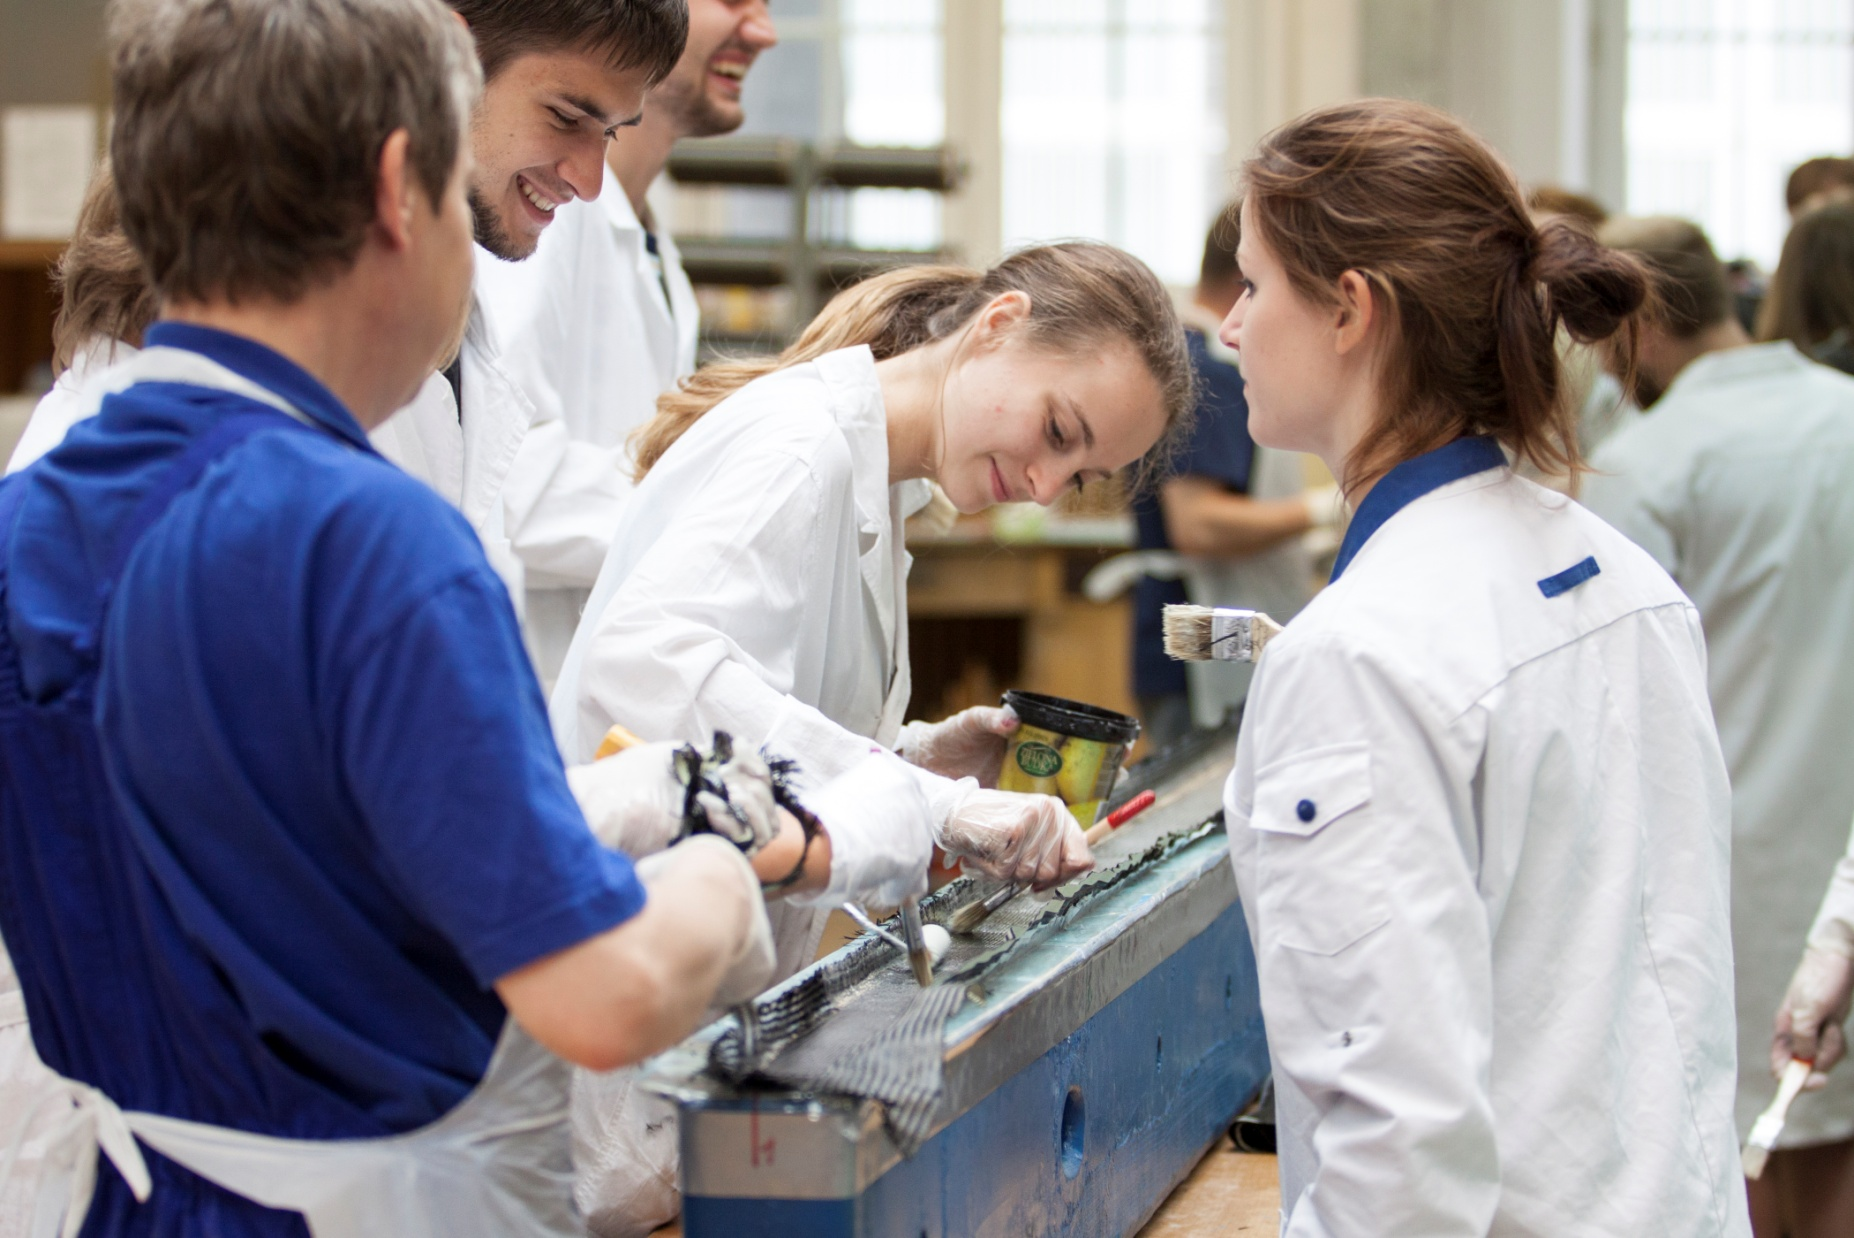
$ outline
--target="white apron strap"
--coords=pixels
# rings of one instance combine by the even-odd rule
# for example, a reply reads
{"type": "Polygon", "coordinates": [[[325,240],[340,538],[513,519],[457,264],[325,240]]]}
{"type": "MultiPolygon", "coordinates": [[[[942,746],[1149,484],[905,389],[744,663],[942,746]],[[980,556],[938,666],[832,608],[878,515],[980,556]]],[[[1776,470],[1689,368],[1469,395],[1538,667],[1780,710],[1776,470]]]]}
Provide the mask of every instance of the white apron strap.
{"type": "Polygon", "coordinates": [[[147,1201],[152,1189],[150,1174],[124,1113],[105,1095],[93,1087],[63,1079],[64,1089],[49,1089],[17,1119],[0,1166],[0,1185],[11,1181],[28,1136],[47,1113],[55,1116],[42,1135],[44,1151],[40,1161],[38,1196],[30,1238],[75,1238],[85,1221],[94,1192],[99,1147],[107,1155],[138,1201],[147,1201]]]}
{"type": "MultiPolygon", "coordinates": [[[[509,1019],[481,1084],[450,1113],[420,1130],[386,1138],[314,1141],[260,1135],[143,1112],[121,1110],[98,1090],[71,1081],[57,1102],[72,1106],[51,1134],[33,1238],[76,1238],[93,1195],[99,1146],[121,1172],[139,1201],[149,1198],[151,1181],[136,1138],[219,1186],[265,1206],[302,1213],[314,1238],[505,1238],[578,1238],[584,1231],[573,1205],[573,1170],[567,1112],[569,1077],[567,1066],[536,1043],[509,1019]]],[[[6,1161],[0,1161],[0,1183],[6,1182],[27,1129],[40,1115],[25,1116],[6,1161]]]]}

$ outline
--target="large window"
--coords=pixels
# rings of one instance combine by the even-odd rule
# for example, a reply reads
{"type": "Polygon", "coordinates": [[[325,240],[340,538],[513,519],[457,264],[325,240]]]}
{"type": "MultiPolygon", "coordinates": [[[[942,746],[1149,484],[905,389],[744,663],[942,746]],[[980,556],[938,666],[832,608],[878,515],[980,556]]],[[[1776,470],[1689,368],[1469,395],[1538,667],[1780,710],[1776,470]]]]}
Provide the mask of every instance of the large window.
{"type": "MultiPolygon", "coordinates": [[[[825,146],[841,141],[880,146],[937,146],[943,139],[941,0],[778,0],[771,9],[781,40],[749,73],[744,101],[748,120],[741,133],[788,136],[825,146]]],[[[819,239],[872,248],[929,249],[941,243],[939,195],[919,190],[859,189],[827,192],[811,204],[812,232],[819,239]]],[[[729,209],[720,226],[733,235],[781,236],[789,227],[788,205],[778,193],[728,190],[729,209]]]]}
{"type": "Polygon", "coordinates": [[[1628,99],[1626,117],[1628,211],[1636,214],[1678,214],[1703,224],[1723,257],[1749,256],[1768,268],[1775,265],[1787,223],[1782,190],[1789,171],[1806,157],[1854,152],[1854,0],[1630,0],[1628,99]]]}
{"type": "Polygon", "coordinates": [[[1146,260],[1169,283],[1193,283],[1207,223],[1228,189],[1222,98],[1222,4],[1217,0],[1005,0],[1003,107],[1004,181],[1002,211],[1003,233],[1007,244],[1059,237],[1092,237],[1121,245],[1146,260]]]}

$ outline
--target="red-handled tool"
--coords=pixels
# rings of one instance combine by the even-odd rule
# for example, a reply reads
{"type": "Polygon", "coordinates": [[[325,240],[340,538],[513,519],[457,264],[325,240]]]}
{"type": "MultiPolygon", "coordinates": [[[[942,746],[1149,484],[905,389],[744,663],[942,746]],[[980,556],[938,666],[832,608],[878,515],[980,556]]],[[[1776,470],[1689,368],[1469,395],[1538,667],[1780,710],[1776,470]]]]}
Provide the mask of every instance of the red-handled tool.
{"type": "Polygon", "coordinates": [[[1096,845],[1114,831],[1156,803],[1156,792],[1147,788],[1112,813],[1103,821],[1095,825],[1085,833],[1085,840],[1091,848],[1096,845]]]}

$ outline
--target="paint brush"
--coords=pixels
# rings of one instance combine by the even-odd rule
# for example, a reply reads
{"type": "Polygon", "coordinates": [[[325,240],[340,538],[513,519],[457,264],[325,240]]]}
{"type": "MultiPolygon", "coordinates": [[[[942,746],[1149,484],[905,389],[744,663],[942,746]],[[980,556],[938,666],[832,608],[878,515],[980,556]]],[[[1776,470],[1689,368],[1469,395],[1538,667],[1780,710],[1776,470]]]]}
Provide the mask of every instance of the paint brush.
{"type": "MultiPolygon", "coordinates": [[[[867,932],[889,943],[906,954],[909,950],[906,942],[878,924],[855,903],[845,903],[840,907],[850,918],[867,932]]],[[[947,928],[935,923],[923,923],[922,928],[922,939],[928,951],[930,962],[936,965],[947,952],[952,942],[947,928]]]]}
{"type": "Polygon", "coordinates": [[[643,741],[633,733],[621,725],[613,725],[608,730],[595,751],[594,760],[600,760],[624,750],[641,745],[643,741]]]}
{"type": "MultiPolygon", "coordinates": [[[[969,934],[1000,908],[1028,888],[1024,883],[1013,883],[1000,888],[984,899],[961,908],[949,921],[950,930],[956,934],[969,934]]],[[[1141,792],[1090,829],[1084,836],[1086,843],[1092,848],[1121,826],[1150,807],[1156,800],[1156,793],[1149,789],[1141,792]]]]}
{"type": "Polygon", "coordinates": [[[1176,660],[1254,662],[1259,660],[1268,642],[1284,628],[1266,614],[1251,610],[1216,608],[1185,604],[1173,604],[1163,607],[1163,641],[1166,654],[1176,660]]]}
{"type": "Polygon", "coordinates": [[[1012,883],[1001,887],[985,898],[961,908],[949,921],[949,927],[954,934],[970,934],[993,913],[1025,889],[1023,885],[1012,883]]]}
{"type": "Polygon", "coordinates": [[[1753,1180],[1760,1178],[1785,1122],[1788,1110],[1808,1079],[1813,1066],[1811,1061],[1792,1059],[1784,1071],[1776,1094],[1770,1105],[1755,1121],[1742,1153],[1742,1168],[1746,1177],[1753,1180]]]}
{"type": "Polygon", "coordinates": [[[910,895],[903,899],[900,910],[900,918],[910,963],[917,983],[924,988],[932,984],[933,956],[926,939],[920,913],[918,895],[910,895]]]}
{"type": "Polygon", "coordinates": [[[1090,828],[1083,837],[1091,849],[1106,839],[1109,835],[1156,803],[1156,792],[1150,788],[1141,792],[1109,815],[1106,819],[1090,828]]]}

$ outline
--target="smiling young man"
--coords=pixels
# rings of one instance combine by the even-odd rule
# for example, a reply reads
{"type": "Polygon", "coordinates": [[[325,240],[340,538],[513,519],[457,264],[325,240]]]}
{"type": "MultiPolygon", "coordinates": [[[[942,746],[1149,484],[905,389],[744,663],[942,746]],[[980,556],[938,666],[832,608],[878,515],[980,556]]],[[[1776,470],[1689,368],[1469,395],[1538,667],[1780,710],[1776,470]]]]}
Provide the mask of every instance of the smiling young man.
{"type": "MultiPolygon", "coordinates": [[[[608,146],[603,192],[596,202],[576,201],[559,207],[531,262],[486,265],[480,277],[485,313],[505,345],[509,372],[538,410],[531,443],[514,466],[519,478],[548,467],[562,438],[622,452],[627,434],[654,414],[656,398],[695,368],[699,308],[674,242],[653,217],[645,194],[662,173],[677,140],[731,133],[745,121],[741,97],[744,77],[760,53],[778,42],[765,0],[690,0],[688,43],[674,69],[647,97],[642,122],[608,146]]],[[[529,571],[526,624],[543,682],[554,679],[589,592],[579,582],[529,571]]],[[[606,513],[590,503],[581,513],[589,530],[606,513]]]]}
{"type": "Polygon", "coordinates": [[[468,191],[478,249],[475,289],[460,353],[444,374],[431,377],[414,401],[371,435],[381,452],[435,487],[465,514],[519,605],[526,580],[592,583],[627,489],[616,453],[535,428],[549,421],[510,377],[496,331],[483,312],[485,281],[493,267],[527,260],[566,203],[598,197],[605,181],[605,148],[615,132],[640,123],[646,95],[678,63],[688,32],[684,0],[447,0],[473,34],[487,85],[469,130],[475,168],[468,191]]]}

